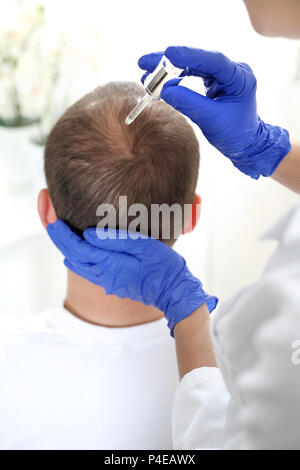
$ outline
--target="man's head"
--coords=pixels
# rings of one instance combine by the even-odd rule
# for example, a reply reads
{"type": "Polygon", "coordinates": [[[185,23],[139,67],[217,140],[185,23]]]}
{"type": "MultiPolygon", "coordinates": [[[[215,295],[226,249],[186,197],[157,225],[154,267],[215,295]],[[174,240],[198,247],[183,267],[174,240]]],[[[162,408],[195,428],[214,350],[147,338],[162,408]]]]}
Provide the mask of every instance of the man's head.
{"type": "Polygon", "coordinates": [[[39,211],[44,224],[55,221],[56,217],[66,221],[76,231],[81,232],[88,227],[95,227],[99,222],[97,207],[102,204],[112,204],[118,212],[119,196],[127,196],[127,205],[142,204],[150,210],[151,204],[166,204],[170,207],[174,204],[193,204],[198,173],[199,159],[199,145],[193,130],[184,117],[164,102],[154,102],[145,109],[136,121],[129,126],[125,125],[125,119],[144,92],[143,87],[130,82],[112,82],[93,91],[71,106],[56,124],[48,139],[45,154],[45,170],[50,199],[47,192],[40,195],[39,211]]]}

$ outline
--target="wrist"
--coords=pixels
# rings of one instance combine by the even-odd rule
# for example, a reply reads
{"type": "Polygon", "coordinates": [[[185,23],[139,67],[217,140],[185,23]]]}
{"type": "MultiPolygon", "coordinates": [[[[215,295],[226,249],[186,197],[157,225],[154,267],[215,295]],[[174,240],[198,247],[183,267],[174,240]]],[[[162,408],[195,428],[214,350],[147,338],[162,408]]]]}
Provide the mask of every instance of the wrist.
{"type": "Polygon", "coordinates": [[[199,307],[193,312],[189,316],[185,317],[177,322],[174,327],[174,337],[177,338],[178,334],[182,334],[186,335],[188,332],[188,338],[192,340],[196,336],[198,336],[200,331],[207,328],[208,325],[210,325],[210,313],[208,307],[206,303],[205,303],[199,307]],[[197,323],[197,328],[194,327],[197,323]]]}
{"type": "Polygon", "coordinates": [[[172,338],[174,335],[174,329],[176,324],[189,316],[200,307],[206,303],[208,311],[210,314],[215,308],[218,302],[216,297],[208,295],[203,289],[201,281],[190,273],[186,265],[183,270],[171,287],[169,289],[169,297],[163,310],[168,321],[168,325],[172,338]]]}
{"type": "Polygon", "coordinates": [[[272,175],[273,179],[298,194],[300,194],[300,145],[295,142],[292,145],[291,151],[288,154],[282,161],[275,171],[272,175]]]}
{"type": "Polygon", "coordinates": [[[206,304],[205,304],[200,307],[188,317],[179,322],[175,325],[174,332],[179,370],[180,379],[186,374],[194,369],[204,367],[217,367],[210,331],[210,317],[208,308],[206,304]]]}

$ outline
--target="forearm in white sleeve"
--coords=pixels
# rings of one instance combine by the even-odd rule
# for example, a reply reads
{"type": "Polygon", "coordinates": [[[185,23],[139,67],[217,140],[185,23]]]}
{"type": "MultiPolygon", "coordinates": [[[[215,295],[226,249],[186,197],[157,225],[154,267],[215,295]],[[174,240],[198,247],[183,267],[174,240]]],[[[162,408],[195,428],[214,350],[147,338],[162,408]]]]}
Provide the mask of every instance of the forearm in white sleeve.
{"type": "Polygon", "coordinates": [[[222,377],[218,368],[212,367],[203,367],[192,371],[185,375],[178,386],[173,406],[173,448],[178,449],[221,449],[223,446],[226,420],[227,408],[229,400],[229,395],[222,377]]]}

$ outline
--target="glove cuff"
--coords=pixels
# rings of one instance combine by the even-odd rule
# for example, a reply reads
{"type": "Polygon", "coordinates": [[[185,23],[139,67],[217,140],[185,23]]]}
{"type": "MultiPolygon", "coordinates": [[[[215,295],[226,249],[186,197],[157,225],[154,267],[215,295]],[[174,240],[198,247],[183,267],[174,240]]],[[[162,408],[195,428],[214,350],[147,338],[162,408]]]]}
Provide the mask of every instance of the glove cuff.
{"type": "Polygon", "coordinates": [[[174,337],[174,328],[177,323],[190,315],[199,307],[206,302],[210,313],[214,310],[217,305],[218,301],[216,297],[208,295],[203,289],[201,281],[192,275],[186,266],[183,271],[176,281],[176,285],[172,285],[172,293],[164,309],[165,316],[168,321],[168,328],[169,326],[171,336],[174,337]]]}
{"type": "Polygon", "coordinates": [[[259,119],[258,131],[256,135],[256,143],[242,155],[231,157],[231,161],[239,170],[253,178],[257,179],[261,176],[267,177],[272,175],[286,155],[291,151],[291,145],[288,131],[280,127],[266,124],[261,120],[259,119]]]}

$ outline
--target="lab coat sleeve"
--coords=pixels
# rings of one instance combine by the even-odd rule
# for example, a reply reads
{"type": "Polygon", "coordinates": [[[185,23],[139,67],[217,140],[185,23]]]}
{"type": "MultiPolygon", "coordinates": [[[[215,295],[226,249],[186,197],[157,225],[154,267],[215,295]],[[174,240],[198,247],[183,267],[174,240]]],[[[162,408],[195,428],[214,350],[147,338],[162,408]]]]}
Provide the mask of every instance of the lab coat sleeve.
{"type": "Polygon", "coordinates": [[[227,408],[229,397],[225,384],[218,368],[213,367],[209,368],[203,367],[192,371],[184,376],[180,383],[176,393],[173,405],[173,447],[176,449],[219,449],[223,447],[227,408]]]}
{"type": "Polygon", "coordinates": [[[230,400],[227,413],[226,432],[224,449],[300,449],[299,427],[300,423],[299,393],[300,387],[300,230],[300,207],[276,225],[272,236],[279,244],[258,282],[244,289],[219,309],[212,325],[212,335],[217,361],[230,394],[230,400]]]}
{"type": "Polygon", "coordinates": [[[227,355],[228,367],[222,371],[230,382],[231,391],[231,406],[227,416],[227,430],[230,426],[231,432],[227,433],[224,445],[225,449],[269,449],[273,450],[288,449],[300,449],[299,429],[300,425],[299,393],[300,387],[300,353],[299,300],[300,268],[295,264],[294,274],[290,271],[285,273],[285,277],[275,277],[263,283],[256,297],[252,299],[252,306],[249,302],[247,311],[240,310],[240,315],[249,314],[257,308],[265,318],[252,332],[252,340],[244,345],[245,357],[248,352],[248,363],[246,367],[241,367],[242,353],[238,356],[227,355]]]}
{"type": "Polygon", "coordinates": [[[220,306],[212,322],[212,335],[215,353],[220,370],[203,368],[194,370],[184,377],[178,388],[173,409],[173,440],[175,449],[223,448],[228,449],[300,449],[300,410],[299,401],[300,379],[300,206],[273,229],[274,237],[279,243],[260,280],[256,283],[245,288],[227,302],[220,306]]]}

